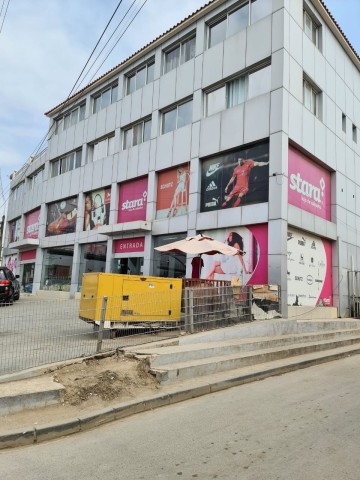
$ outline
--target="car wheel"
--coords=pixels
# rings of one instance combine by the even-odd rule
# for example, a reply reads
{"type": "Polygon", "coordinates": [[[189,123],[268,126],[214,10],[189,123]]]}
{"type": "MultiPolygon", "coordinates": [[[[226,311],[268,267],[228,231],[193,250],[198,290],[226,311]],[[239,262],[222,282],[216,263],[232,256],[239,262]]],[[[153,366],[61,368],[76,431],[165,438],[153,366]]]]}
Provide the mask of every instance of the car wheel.
{"type": "Polygon", "coordinates": [[[16,301],[20,299],[20,292],[19,291],[15,294],[14,295],[14,300],[16,301]]]}

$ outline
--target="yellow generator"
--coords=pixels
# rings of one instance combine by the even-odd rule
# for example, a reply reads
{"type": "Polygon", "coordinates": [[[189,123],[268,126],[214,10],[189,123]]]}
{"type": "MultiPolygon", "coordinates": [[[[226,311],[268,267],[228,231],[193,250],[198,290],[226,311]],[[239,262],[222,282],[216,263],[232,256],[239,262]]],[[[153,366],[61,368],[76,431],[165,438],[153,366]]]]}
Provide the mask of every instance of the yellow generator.
{"type": "Polygon", "coordinates": [[[96,325],[100,324],[103,297],[107,297],[104,329],[119,329],[124,328],[124,324],[134,326],[154,324],[154,322],[179,322],[181,315],[181,304],[182,280],[173,278],[151,277],[106,273],[83,273],[80,307],[80,318],[85,321],[96,325]]]}

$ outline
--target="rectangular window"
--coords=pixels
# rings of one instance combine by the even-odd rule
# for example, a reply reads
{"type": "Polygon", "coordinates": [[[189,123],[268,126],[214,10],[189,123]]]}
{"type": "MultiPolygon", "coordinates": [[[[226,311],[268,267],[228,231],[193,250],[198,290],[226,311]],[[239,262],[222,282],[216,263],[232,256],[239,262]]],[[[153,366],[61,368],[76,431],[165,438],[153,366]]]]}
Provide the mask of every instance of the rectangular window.
{"type": "Polygon", "coordinates": [[[28,177],[27,182],[27,186],[28,190],[32,190],[36,185],[40,185],[41,184],[43,180],[43,176],[44,168],[42,168],[36,172],[32,175],[28,177]]]}
{"type": "Polygon", "coordinates": [[[346,132],[346,116],[343,112],[342,117],[342,130],[345,134],[346,132]]]}
{"type": "Polygon", "coordinates": [[[93,97],[92,113],[96,113],[100,111],[102,109],[107,107],[111,104],[116,102],[117,100],[117,92],[118,86],[119,85],[115,84],[100,93],[95,94],[93,97]]]}
{"type": "MultiPolygon", "coordinates": [[[[98,160],[106,157],[114,153],[114,133],[93,143],[89,145],[88,162],[94,162],[98,160]]],[[[80,160],[81,162],[81,155],[80,160]]]]}
{"type": "Polygon", "coordinates": [[[303,23],[303,29],[305,33],[308,37],[314,44],[315,46],[319,47],[320,28],[319,26],[310,15],[308,12],[304,10],[303,23]]]}
{"type": "Polygon", "coordinates": [[[188,101],[180,104],[170,110],[164,112],[162,116],[162,133],[164,134],[174,130],[182,127],[192,122],[192,100],[188,101]]]}
{"type": "Polygon", "coordinates": [[[57,176],[72,170],[81,166],[82,149],[79,149],[51,162],[50,169],[50,176],[53,177],[57,176]]]}
{"type": "Polygon", "coordinates": [[[306,79],[304,79],[303,84],[303,103],[305,107],[309,110],[316,116],[320,119],[320,105],[321,91],[306,79]]]}
{"type": "Polygon", "coordinates": [[[152,61],[147,64],[140,67],[134,72],[130,74],[126,77],[126,94],[130,94],[146,85],[154,80],[154,71],[155,63],[156,62],[152,61]]]}
{"type": "Polygon", "coordinates": [[[72,110],[65,113],[60,117],[55,120],[55,134],[62,130],[65,130],[74,125],[85,118],[85,113],[86,103],[84,102],[72,110]]]}
{"type": "Polygon", "coordinates": [[[221,85],[217,88],[206,93],[206,115],[211,115],[219,112],[227,108],[231,108],[242,103],[251,98],[269,92],[271,89],[271,65],[268,65],[257,70],[244,74],[240,77],[236,78],[221,85]]]}
{"type": "Polygon", "coordinates": [[[168,50],[164,52],[164,74],[172,70],[182,64],[190,60],[195,57],[196,36],[193,36],[182,41],[168,50]]]}
{"type": "Polygon", "coordinates": [[[357,128],[355,124],[353,124],[352,128],[352,132],[353,142],[357,143],[357,128]]]}
{"type": "Polygon", "coordinates": [[[150,140],[151,132],[151,118],[148,118],[129,127],[123,128],[123,148],[124,150],[140,144],[146,141],[150,140]]]}
{"type": "Polygon", "coordinates": [[[246,0],[237,8],[228,12],[221,18],[216,20],[212,23],[209,24],[208,39],[208,46],[211,47],[244,29],[248,26],[271,14],[272,10],[272,0],[246,0]]]}

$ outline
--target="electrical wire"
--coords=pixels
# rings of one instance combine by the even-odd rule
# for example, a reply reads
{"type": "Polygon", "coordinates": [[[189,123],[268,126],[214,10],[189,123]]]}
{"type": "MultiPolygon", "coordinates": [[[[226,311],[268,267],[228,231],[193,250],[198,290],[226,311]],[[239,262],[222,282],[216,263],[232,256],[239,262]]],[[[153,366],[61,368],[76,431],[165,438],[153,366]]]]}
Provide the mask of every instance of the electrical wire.
{"type": "MultiPolygon", "coordinates": [[[[5,20],[7,13],[10,2],[10,0],[8,0],[8,1],[4,14],[3,20],[0,27],[0,34],[1,34],[5,20]]],[[[2,7],[1,11],[3,9],[4,3],[4,1],[2,7]]],[[[0,11],[0,15],[1,17],[1,13],[0,11]]]]}

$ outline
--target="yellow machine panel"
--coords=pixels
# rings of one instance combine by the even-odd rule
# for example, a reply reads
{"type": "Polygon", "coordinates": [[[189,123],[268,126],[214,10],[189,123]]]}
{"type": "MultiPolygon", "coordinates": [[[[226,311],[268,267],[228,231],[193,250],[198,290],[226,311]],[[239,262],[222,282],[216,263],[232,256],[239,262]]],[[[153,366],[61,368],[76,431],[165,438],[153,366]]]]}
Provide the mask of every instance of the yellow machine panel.
{"type": "Polygon", "coordinates": [[[104,273],[85,273],[83,276],[80,306],[80,319],[93,322],[100,320],[101,316],[102,300],[105,295],[108,299],[105,317],[105,321],[116,322],[144,322],[179,321],[181,314],[182,279],[151,277],[104,273]]]}

